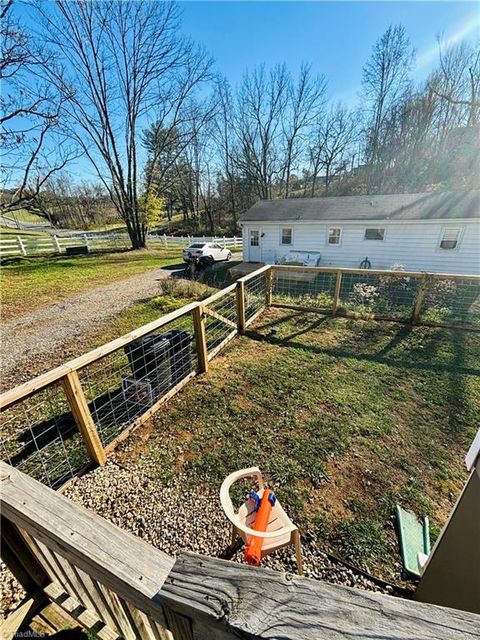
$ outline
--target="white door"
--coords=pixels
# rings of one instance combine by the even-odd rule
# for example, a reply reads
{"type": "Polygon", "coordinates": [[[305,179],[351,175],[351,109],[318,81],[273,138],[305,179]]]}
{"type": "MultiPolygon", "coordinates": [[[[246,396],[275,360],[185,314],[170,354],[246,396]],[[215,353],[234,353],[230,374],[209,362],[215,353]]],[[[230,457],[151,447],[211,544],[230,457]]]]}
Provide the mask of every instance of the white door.
{"type": "Polygon", "coordinates": [[[260,262],[262,254],[261,247],[261,230],[257,229],[250,229],[248,238],[249,246],[249,261],[256,262],[260,262]]]}

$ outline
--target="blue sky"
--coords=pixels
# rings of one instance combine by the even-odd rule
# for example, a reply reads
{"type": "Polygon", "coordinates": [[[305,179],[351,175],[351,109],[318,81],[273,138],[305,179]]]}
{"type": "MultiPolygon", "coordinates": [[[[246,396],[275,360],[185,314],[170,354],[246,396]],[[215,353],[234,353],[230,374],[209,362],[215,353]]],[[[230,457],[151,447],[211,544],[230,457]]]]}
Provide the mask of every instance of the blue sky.
{"type": "Polygon", "coordinates": [[[480,37],[480,4],[474,2],[223,2],[182,2],[184,31],[196,40],[203,43],[214,55],[218,69],[234,84],[240,80],[245,68],[264,62],[269,65],[285,61],[292,70],[299,67],[302,61],[312,62],[314,70],[327,76],[332,97],[351,102],[357,97],[363,65],[369,56],[373,45],[391,23],[403,23],[417,52],[416,80],[422,80],[433,67],[437,58],[436,35],[442,33],[448,38],[457,38],[461,35],[471,39],[480,37]]]}
{"type": "MultiPolygon", "coordinates": [[[[229,80],[233,86],[239,83],[246,69],[264,63],[268,66],[284,62],[294,74],[303,62],[311,63],[315,73],[324,73],[328,81],[329,95],[335,101],[341,100],[351,107],[358,103],[362,68],[369,56],[375,42],[392,23],[403,23],[417,52],[417,60],[413,75],[416,82],[422,82],[438,61],[437,35],[443,34],[446,42],[452,43],[461,39],[480,40],[480,2],[362,2],[324,2],[256,1],[230,2],[222,1],[206,2],[199,0],[179,3],[183,12],[182,28],[185,34],[204,46],[215,57],[215,68],[229,80]]],[[[95,179],[95,173],[85,158],[69,166],[72,179],[95,179]]],[[[15,5],[17,11],[32,30],[36,29],[35,19],[28,2],[18,1],[15,5]]],[[[141,149],[140,154],[143,162],[145,152],[141,149]]]]}

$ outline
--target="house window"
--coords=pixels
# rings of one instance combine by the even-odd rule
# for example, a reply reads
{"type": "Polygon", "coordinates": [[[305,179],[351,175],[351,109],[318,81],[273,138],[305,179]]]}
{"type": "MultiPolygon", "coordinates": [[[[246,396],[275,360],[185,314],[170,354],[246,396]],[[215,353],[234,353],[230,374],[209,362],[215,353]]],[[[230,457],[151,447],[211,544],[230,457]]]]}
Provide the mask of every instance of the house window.
{"type": "Polygon", "coordinates": [[[328,244],[335,245],[339,245],[341,240],[341,228],[330,228],[329,231],[328,240],[328,244]]]}
{"type": "Polygon", "coordinates": [[[250,230],[250,246],[259,246],[259,230],[250,230]]]}
{"type": "Polygon", "coordinates": [[[366,228],[365,230],[365,234],[364,239],[367,240],[378,240],[382,241],[384,240],[385,230],[384,228],[366,228]]]}
{"type": "Polygon", "coordinates": [[[284,245],[291,245],[292,243],[292,228],[282,228],[281,233],[281,244],[284,245]]]}
{"type": "Polygon", "coordinates": [[[448,250],[455,249],[458,244],[460,232],[460,227],[445,227],[443,230],[442,237],[440,243],[440,248],[448,250]]]}

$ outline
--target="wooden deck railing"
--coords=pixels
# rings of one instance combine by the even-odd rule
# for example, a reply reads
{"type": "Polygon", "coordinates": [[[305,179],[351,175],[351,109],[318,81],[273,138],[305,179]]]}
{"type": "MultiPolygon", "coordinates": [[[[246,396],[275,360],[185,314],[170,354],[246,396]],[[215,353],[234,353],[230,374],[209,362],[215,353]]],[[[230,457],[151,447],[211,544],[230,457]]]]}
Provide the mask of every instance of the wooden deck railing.
{"type": "MultiPolygon", "coordinates": [[[[5,463],[0,463],[2,526],[2,558],[27,591],[27,597],[39,599],[43,605],[51,601],[101,638],[112,640],[120,635],[127,640],[214,640],[276,638],[324,640],[340,638],[372,639],[431,638],[438,640],[462,640],[478,638],[479,616],[472,614],[265,570],[184,552],[175,559],[81,507],[5,463]]],[[[29,621],[25,619],[23,629],[28,627],[29,621]]]]}

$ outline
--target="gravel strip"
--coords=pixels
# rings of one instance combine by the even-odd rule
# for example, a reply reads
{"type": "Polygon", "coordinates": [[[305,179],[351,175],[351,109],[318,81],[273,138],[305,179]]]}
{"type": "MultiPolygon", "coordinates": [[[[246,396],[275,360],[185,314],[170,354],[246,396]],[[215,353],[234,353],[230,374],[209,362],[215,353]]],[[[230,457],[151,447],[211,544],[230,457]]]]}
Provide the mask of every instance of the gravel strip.
{"type": "MultiPolygon", "coordinates": [[[[186,550],[211,556],[221,556],[230,543],[230,527],[220,505],[217,487],[200,486],[193,490],[187,485],[186,479],[180,475],[174,483],[166,486],[150,478],[142,471],[136,468],[126,469],[110,461],[104,467],[100,467],[80,478],[75,479],[65,492],[67,497],[88,508],[120,527],[129,531],[170,555],[176,555],[179,551],[186,550]]],[[[384,589],[364,576],[330,560],[320,549],[313,535],[308,532],[302,532],[302,543],[304,559],[304,572],[306,577],[325,580],[333,583],[357,587],[371,591],[391,593],[392,589],[388,586],[384,589]]],[[[261,565],[281,571],[296,573],[296,563],[293,547],[288,547],[264,558],[261,565]]],[[[243,550],[239,550],[231,560],[243,563],[243,550]]]]}
{"type": "MultiPolygon", "coordinates": [[[[144,472],[138,469],[126,469],[110,461],[103,467],[99,467],[82,477],[75,478],[63,494],[71,500],[93,511],[121,528],[130,532],[170,555],[176,556],[182,550],[217,557],[222,556],[230,542],[230,528],[221,508],[216,488],[206,486],[185,490],[187,484],[185,478],[180,475],[173,484],[165,485],[148,477],[144,472]]],[[[395,591],[388,585],[383,588],[360,573],[333,561],[322,551],[311,533],[302,531],[302,543],[304,563],[304,573],[306,577],[371,591],[391,594],[395,591]]],[[[0,582],[3,616],[13,610],[23,596],[23,591],[3,565],[0,569],[0,582]]],[[[296,573],[296,563],[293,547],[288,547],[264,558],[262,566],[283,572],[296,573]]],[[[232,558],[234,562],[244,563],[242,548],[232,558]]]]}
{"type": "Polygon", "coordinates": [[[14,611],[20,602],[26,595],[24,591],[3,562],[0,562],[0,620],[4,620],[8,615],[14,611]]]}
{"type": "Polygon", "coordinates": [[[155,296],[159,290],[159,281],[172,275],[171,271],[160,269],[154,269],[107,285],[103,285],[65,299],[53,305],[30,312],[8,321],[2,322],[2,357],[0,365],[1,386],[4,391],[64,362],[65,353],[79,355],[84,351],[79,347],[79,337],[91,331],[93,327],[112,318],[137,301],[155,296]]]}

